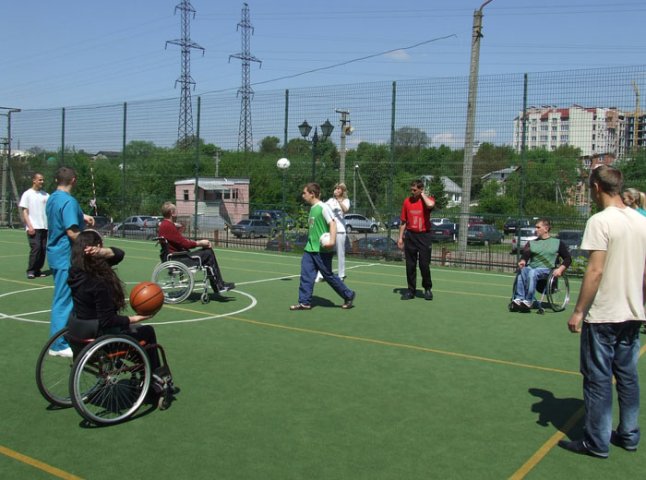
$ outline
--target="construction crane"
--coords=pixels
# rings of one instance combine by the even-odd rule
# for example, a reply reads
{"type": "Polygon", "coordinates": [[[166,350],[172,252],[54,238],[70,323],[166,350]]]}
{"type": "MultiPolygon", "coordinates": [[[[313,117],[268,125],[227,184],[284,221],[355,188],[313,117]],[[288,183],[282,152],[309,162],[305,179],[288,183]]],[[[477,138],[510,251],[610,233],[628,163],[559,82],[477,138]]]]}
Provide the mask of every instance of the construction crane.
{"type": "Polygon", "coordinates": [[[632,84],[635,93],[636,99],[635,109],[634,114],[633,147],[633,151],[636,151],[639,145],[638,144],[639,118],[640,120],[640,92],[637,84],[633,79],[632,84]]]}

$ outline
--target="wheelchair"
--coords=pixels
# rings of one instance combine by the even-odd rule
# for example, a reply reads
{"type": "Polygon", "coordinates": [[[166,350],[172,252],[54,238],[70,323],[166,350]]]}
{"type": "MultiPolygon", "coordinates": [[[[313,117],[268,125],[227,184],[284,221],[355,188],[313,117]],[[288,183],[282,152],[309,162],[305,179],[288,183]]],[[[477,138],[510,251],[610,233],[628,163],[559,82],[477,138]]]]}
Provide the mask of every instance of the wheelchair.
{"type": "MultiPolygon", "coordinates": [[[[570,292],[569,281],[565,273],[560,277],[554,276],[554,269],[551,269],[548,276],[537,280],[536,289],[541,295],[539,300],[535,299],[533,305],[537,310],[537,314],[544,314],[546,306],[556,312],[562,312],[567,306],[570,299],[570,292]]],[[[512,292],[512,301],[516,290],[517,283],[519,280],[520,270],[518,270],[513,283],[512,292]]],[[[511,300],[508,306],[509,312],[513,311],[513,304],[511,300]]]]}
{"type": "Polygon", "coordinates": [[[174,386],[163,348],[159,344],[143,345],[133,338],[126,335],[105,335],[94,339],[80,340],[71,338],[66,327],[50,338],[44,346],[38,357],[36,369],[36,383],[41,394],[52,406],[63,408],[73,407],[86,420],[97,425],[107,425],[119,423],[133,416],[146,400],[156,400],[157,407],[161,410],[168,408],[177,390],[174,386]],[[48,351],[54,343],[64,337],[71,345],[75,357],[69,358],[49,355],[48,351]],[[161,366],[153,373],[147,351],[153,349],[158,349],[161,366]]]}
{"type": "Polygon", "coordinates": [[[160,247],[160,255],[161,263],[156,266],[152,274],[152,282],[157,283],[161,287],[164,294],[164,303],[171,304],[181,303],[189,297],[193,291],[195,284],[195,275],[199,272],[203,273],[200,287],[202,292],[200,298],[203,304],[209,303],[210,299],[208,291],[209,287],[208,272],[210,268],[202,265],[201,258],[188,252],[181,252],[169,253],[167,241],[164,237],[158,237],[154,239],[160,247]]]}

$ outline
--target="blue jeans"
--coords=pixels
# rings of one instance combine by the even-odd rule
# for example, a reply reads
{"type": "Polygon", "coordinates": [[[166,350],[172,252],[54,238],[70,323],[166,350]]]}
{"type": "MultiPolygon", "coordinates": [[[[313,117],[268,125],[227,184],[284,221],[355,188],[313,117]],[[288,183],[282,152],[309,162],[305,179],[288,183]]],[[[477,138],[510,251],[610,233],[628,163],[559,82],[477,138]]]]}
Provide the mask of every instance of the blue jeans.
{"type": "Polygon", "coordinates": [[[583,321],[580,349],[580,367],[583,378],[583,390],[585,409],[584,440],[585,446],[593,452],[602,455],[608,455],[612,424],[612,377],[615,376],[619,407],[619,423],[617,430],[623,445],[636,448],[640,440],[639,417],[639,382],[637,368],[640,347],[639,334],[641,321],[627,321],[620,323],[606,323],[590,324],[583,321]]]}
{"type": "Polygon", "coordinates": [[[526,266],[520,270],[516,284],[516,290],[514,295],[514,299],[518,299],[530,302],[533,302],[536,290],[536,285],[538,280],[548,277],[551,270],[550,268],[542,268],[544,267],[533,268],[529,266],[526,266]]]}
{"type": "Polygon", "coordinates": [[[333,274],[332,269],[332,263],[333,253],[323,252],[324,253],[304,252],[301,263],[301,271],[298,303],[307,305],[311,304],[314,285],[317,272],[320,272],[326,282],[333,288],[335,292],[345,300],[348,300],[353,297],[354,292],[345,285],[337,275],[333,274]]]}

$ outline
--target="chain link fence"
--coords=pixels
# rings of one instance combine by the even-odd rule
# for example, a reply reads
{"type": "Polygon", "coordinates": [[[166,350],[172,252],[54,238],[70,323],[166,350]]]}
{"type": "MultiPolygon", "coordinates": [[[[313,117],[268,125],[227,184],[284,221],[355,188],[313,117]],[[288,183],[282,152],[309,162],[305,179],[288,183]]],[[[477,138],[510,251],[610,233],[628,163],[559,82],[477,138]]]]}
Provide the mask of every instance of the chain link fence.
{"type": "MultiPolygon", "coordinates": [[[[53,190],[53,173],[60,165],[74,166],[80,177],[75,193],[86,211],[109,217],[116,223],[132,214],[158,215],[163,201],[185,202],[176,191],[175,181],[208,178],[248,178],[249,198],[237,199],[248,216],[260,208],[286,211],[298,231],[306,211],[300,200],[301,185],[313,179],[321,184],[324,198],[330,195],[334,184],[344,177],[354,211],[380,224],[379,234],[359,234],[355,237],[396,236],[392,227],[412,179],[425,178],[429,190],[443,200],[434,217],[447,219],[447,223],[459,223],[467,104],[468,77],[455,77],[391,82],[379,82],[257,92],[251,100],[252,126],[245,133],[252,139],[253,151],[239,151],[238,146],[246,143],[240,132],[241,99],[234,92],[212,93],[194,97],[192,108],[194,131],[185,139],[179,133],[179,99],[27,110],[0,117],[0,132],[11,131],[11,144],[4,138],[2,181],[2,225],[20,225],[16,204],[19,194],[31,185],[30,178],[36,170],[45,174],[48,191],[53,190]],[[306,120],[319,137],[302,137],[299,127],[306,120]],[[278,170],[275,162],[285,156],[292,163],[287,170],[278,170]],[[322,127],[328,119],[335,129],[324,139],[322,127]],[[349,112],[342,123],[341,111],[349,112]]],[[[511,75],[482,75],[479,80],[470,212],[502,232],[508,217],[529,220],[546,215],[554,220],[556,234],[560,230],[581,230],[592,209],[586,191],[587,171],[597,163],[614,163],[636,173],[635,162],[643,160],[645,118],[638,103],[640,90],[646,83],[646,65],[628,67],[511,75]]],[[[197,215],[187,217],[189,235],[213,238],[226,247],[265,248],[267,240],[244,241],[232,235],[229,228],[238,218],[227,215],[222,191],[210,197],[199,188],[189,196],[197,215]]],[[[467,255],[458,257],[454,240],[434,244],[433,261],[445,265],[465,264],[480,268],[512,270],[515,264],[509,233],[499,240],[485,240],[483,245],[471,245],[467,255]]],[[[638,173],[627,177],[632,186],[646,190],[646,179],[638,173]]]]}

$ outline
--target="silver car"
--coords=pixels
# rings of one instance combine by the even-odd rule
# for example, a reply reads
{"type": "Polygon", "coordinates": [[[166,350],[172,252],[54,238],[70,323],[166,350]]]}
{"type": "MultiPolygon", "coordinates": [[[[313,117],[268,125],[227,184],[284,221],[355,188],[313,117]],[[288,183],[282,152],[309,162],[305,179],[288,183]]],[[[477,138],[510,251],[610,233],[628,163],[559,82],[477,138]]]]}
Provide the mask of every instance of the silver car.
{"type": "Polygon", "coordinates": [[[378,226],[377,222],[366,217],[362,215],[352,213],[354,214],[346,214],[344,217],[345,228],[347,233],[351,233],[352,231],[365,232],[369,232],[376,233],[378,230],[378,226]]]}

